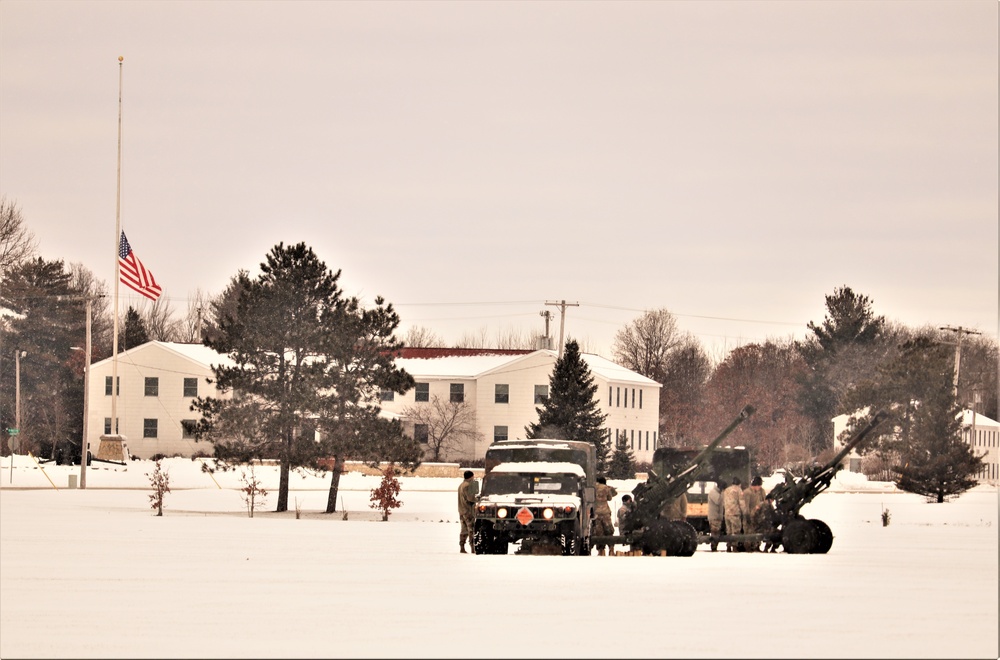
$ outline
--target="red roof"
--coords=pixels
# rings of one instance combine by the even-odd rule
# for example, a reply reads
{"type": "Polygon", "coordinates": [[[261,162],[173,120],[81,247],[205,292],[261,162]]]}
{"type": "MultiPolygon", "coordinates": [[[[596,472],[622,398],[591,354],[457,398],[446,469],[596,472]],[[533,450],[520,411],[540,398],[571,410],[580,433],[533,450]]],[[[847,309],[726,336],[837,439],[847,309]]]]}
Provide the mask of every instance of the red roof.
{"type": "Polygon", "coordinates": [[[398,358],[416,359],[423,358],[427,359],[434,358],[460,356],[505,355],[520,355],[534,353],[532,349],[498,349],[476,348],[458,348],[404,347],[397,354],[398,358]]]}

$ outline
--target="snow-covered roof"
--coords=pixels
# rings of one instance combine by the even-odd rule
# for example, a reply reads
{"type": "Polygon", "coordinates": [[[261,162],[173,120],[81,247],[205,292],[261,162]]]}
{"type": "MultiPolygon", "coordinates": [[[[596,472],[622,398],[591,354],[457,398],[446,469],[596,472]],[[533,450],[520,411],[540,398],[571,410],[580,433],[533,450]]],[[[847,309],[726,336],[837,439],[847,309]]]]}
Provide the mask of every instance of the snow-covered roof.
{"type": "Polygon", "coordinates": [[[491,472],[518,473],[525,473],[530,472],[535,473],[562,474],[574,474],[580,477],[586,476],[581,466],[574,463],[566,462],[549,462],[539,461],[537,462],[507,462],[498,464],[492,468],[491,472]]]}
{"type": "MultiPolygon", "coordinates": [[[[221,365],[231,366],[235,363],[226,355],[218,352],[202,344],[173,342],[151,341],[118,353],[119,362],[134,362],[140,354],[151,348],[156,347],[178,354],[183,357],[205,367],[209,367],[221,365]]],[[[95,363],[95,366],[110,362],[112,358],[110,357],[95,363]]]]}
{"type": "MultiPolygon", "coordinates": [[[[429,358],[397,358],[396,365],[417,378],[441,378],[474,379],[488,372],[502,370],[517,363],[527,361],[540,354],[550,357],[553,366],[558,357],[557,351],[542,349],[530,353],[520,354],[498,354],[452,355],[429,358]]],[[[619,365],[598,355],[581,353],[581,357],[593,374],[609,381],[657,387],[662,386],[653,380],[619,365]]]]}

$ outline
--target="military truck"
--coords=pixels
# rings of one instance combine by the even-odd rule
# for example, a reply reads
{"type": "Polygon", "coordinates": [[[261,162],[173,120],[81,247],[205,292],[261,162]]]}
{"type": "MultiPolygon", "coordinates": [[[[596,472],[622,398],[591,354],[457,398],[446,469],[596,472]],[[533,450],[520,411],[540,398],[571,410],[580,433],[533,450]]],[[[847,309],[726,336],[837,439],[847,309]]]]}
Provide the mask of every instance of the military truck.
{"type": "MultiPolygon", "coordinates": [[[[731,484],[733,477],[738,477],[745,486],[750,484],[753,475],[751,453],[747,448],[740,446],[725,446],[715,448],[699,471],[692,475],[693,484],[687,490],[687,522],[692,525],[700,535],[710,534],[710,527],[708,521],[708,492],[719,478],[726,484],[731,484]]],[[[704,448],[671,448],[661,447],[654,452],[652,467],[656,474],[663,475],[679,474],[702,452],[704,448]]]]}
{"type": "Polygon", "coordinates": [[[596,448],[589,442],[552,439],[496,441],[486,451],[482,490],[475,509],[474,546],[476,554],[508,554],[511,544],[520,544],[519,552],[572,555],[590,555],[591,520],[594,516],[596,472],[596,448]]]}

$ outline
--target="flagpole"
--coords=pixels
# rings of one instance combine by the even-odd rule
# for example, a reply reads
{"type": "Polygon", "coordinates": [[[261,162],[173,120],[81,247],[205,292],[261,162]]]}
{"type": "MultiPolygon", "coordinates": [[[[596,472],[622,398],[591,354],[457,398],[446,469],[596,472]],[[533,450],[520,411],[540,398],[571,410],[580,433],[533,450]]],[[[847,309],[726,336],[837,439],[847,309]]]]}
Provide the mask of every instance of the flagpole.
{"type": "Polygon", "coordinates": [[[121,171],[122,149],[122,84],[123,56],[119,56],[119,81],[117,175],[116,206],[116,224],[114,257],[115,261],[114,272],[113,341],[112,381],[111,402],[111,428],[110,433],[114,435],[118,434],[117,404],[118,388],[118,371],[119,303],[119,288],[120,272],[119,255],[121,235],[121,171]]]}

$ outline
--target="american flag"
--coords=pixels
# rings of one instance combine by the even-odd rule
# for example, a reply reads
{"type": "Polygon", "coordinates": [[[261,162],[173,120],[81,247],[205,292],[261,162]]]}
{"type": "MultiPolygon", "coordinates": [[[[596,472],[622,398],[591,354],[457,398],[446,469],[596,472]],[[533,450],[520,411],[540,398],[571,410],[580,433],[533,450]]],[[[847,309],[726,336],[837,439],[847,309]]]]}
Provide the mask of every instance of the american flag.
{"type": "Polygon", "coordinates": [[[161,288],[156,282],[151,272],[146,269],[137,257],[131,247],[123,230],[121,234],[119,253],[119,263],[120,281],[127,286],[151,300],[155,301],[161,295],[161,288]]]}

